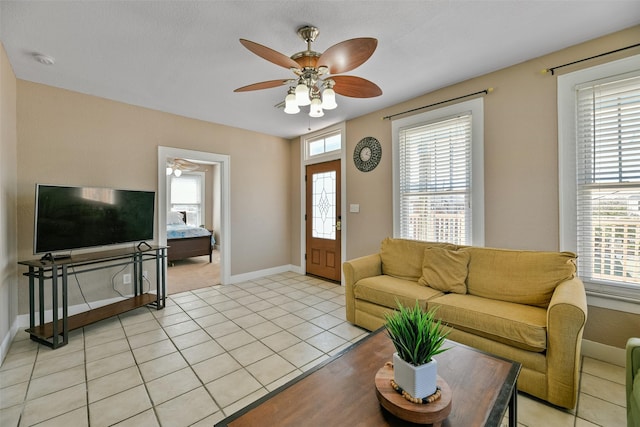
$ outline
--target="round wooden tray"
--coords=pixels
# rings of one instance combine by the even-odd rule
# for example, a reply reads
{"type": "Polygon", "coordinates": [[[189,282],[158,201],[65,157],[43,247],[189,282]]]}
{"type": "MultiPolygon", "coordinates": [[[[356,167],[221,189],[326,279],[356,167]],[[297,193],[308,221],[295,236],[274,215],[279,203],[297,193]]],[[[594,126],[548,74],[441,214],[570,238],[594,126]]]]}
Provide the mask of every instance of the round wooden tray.
{"type": "Polygon", "coordinates": [[[384,365],[386,366],[380,368],[375,377],[376,390],[376,394],[381,406],[397,417],[406,421],[421,424],[432,424],[436,427],[451,413],[451,402],[452,394],[449,386],[439,375],[437,378],[437,384],[441,389],[441,397],[434,402],[427,404],[417,404],[409,402],[399,393],[391,387],[390,380],[393,379],[393,367],[384,365]]]}

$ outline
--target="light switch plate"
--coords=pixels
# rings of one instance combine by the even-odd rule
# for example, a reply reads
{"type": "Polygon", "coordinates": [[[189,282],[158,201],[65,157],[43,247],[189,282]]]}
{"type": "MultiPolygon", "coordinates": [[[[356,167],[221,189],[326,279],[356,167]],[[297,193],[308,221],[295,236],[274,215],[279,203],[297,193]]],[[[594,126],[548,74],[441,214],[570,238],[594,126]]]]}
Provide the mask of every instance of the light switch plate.
{"type": "Polygon", "coordinates": [[[350,212],[353,213],[359,213],[360,209],[360,205],[358,204],[350,204],[350,212]]]}

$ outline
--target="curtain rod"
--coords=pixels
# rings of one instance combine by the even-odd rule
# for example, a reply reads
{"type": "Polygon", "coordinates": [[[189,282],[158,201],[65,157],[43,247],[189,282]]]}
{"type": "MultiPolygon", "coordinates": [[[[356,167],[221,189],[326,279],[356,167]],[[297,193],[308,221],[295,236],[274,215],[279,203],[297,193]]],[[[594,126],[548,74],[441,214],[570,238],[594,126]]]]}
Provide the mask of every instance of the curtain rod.
{"type": "Polygon", "coordinates": [[[465,95],[453,98],[435,103],[420,107],[387,116],[383,117],[382,120],[389,119],[401,115],[435,106],[453,101],[481,94],[487,94],[491,93],[494,89],[492,88],[488,88],[483,90],[465,95]]]}
{"type": "Polygon", "coordinates": [[[571,62],[561,65],[541,70],[543,75],[549,72],[553,75],[555,74],[555,70],[561,68],[579,63],[593,59],[608,55],[622,51],[640,46],[640,42],[636,44],[614,50],[593,56],[571,62]]]}

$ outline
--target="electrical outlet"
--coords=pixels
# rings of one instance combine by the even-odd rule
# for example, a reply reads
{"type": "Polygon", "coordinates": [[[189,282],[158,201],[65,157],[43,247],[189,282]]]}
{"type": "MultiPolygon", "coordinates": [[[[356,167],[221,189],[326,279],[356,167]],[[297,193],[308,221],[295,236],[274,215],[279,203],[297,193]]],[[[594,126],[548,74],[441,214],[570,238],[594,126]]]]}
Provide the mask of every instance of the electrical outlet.
{"type": "Polygon", "coordinates": [[[131,274],[123,274],[123,284],[130,284],[131,282],[131,274]]]}
{"type": "Polygon", "coordinates": [[[143,273],[143,278],[148,279],[148,271],[144,270],[143,273]]]}

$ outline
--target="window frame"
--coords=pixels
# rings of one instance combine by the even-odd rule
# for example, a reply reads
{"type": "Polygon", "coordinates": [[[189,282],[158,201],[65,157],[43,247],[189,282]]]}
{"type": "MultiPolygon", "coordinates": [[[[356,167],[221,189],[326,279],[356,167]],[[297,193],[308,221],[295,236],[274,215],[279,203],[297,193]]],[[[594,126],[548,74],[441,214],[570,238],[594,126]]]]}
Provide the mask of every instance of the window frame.
{"type": "Polygon", "coordinates": [[[471,207],[472,211],[471,222],[471,245],[478,246],[484,246],[485,242],[484,201],[484,106],[482,97],[429,111],[404,118],[393,120],[392,125],[392,156],[393,178],[393,237],[400,237],[400,163],[399,149],[400,141],[400,131],[406,128],[418,126],[448,119],[456,115],[471,113],[472,122],[471,127],[471,207]]]}
{"type": "MultiPolygon", "coordinates": [[[[576,87],[585,83],[598,81],[625,74],[640,69],[640,54],[630,57],[558,76],[557,83],[558,133],[559,207],[560,250],[573,252],[578,254],[578,263],[580,255],[577,251],[577,200],[576,196],[578,187],[576,176],[577,127],[576,118],[577,108],[576,87]]],[[[590,304],[626,311],[633,311],[625,302],[640,303],[640,285],[636,290],[633,285],[624,285],[602,281],[590,281],[583,279],[590,304]]]]}
{"type": "Polygon", "coordinates": [[[200,203],[198,203],[199,207],[200,224],[196,224],[195,226],[201,226],[206,224],[206,201],[205,197],[206,193],[205,191],[206,183],[206,176],[205,172],[199,171],[194,171],[190,172],[183,172],[180,177],[175,177],[173,174],[169,176],[169,180],[167,188],[168,196],[168,201],[169,211],[174,209],[173,205],[184,205],[186,204],[174,203],[172,201],[172,181],[175,179],[180,179],[183,177],[190,177],[195,176],[199,177],[200,181],[200,203]]]}
{"type": "Polygon", "coordinates": [[[304,150],[304,157],[305,163],[318,163],[341,158],[341,154],[345,145],[345,140],[343,128],[342,126],[335,126],[324,130],[306,135],[303,140],[304,150]],[[329,151],[323,151],[322,153],[311,155],[311,143],[321,140],[325,140],[329,137],[340,135],[341,140],[339,148],[329,151]]]}

